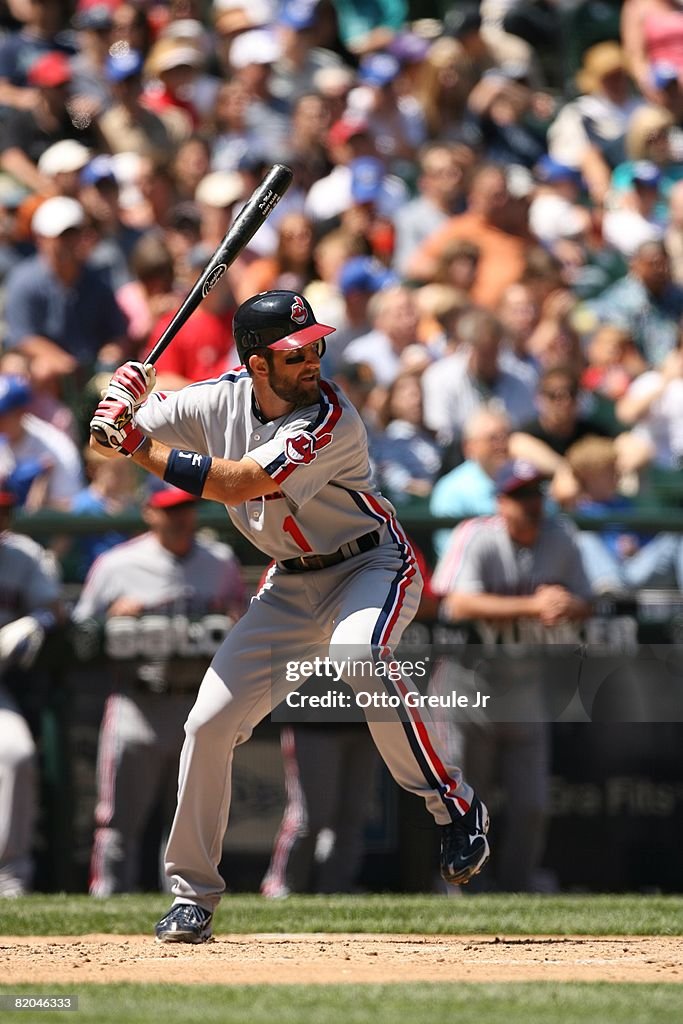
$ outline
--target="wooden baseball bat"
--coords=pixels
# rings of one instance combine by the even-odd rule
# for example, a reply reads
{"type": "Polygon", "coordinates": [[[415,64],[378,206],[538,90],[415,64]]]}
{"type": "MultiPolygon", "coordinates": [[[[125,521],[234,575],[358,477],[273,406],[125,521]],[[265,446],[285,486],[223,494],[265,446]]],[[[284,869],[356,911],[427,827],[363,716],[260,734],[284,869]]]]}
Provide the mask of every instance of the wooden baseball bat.
{"type": "MultiPolygon", "coordinates": [[[[205,297],[212,290],[267,218],[291,184],[293,173],[289,167],[275,163],[239,213],[214,252],[206,266],[145,360],[145,364],[155,364],[176,335],[205,297]]],[[[100,443],[106,442],[95,427],[93,434],[100,443]]]]}

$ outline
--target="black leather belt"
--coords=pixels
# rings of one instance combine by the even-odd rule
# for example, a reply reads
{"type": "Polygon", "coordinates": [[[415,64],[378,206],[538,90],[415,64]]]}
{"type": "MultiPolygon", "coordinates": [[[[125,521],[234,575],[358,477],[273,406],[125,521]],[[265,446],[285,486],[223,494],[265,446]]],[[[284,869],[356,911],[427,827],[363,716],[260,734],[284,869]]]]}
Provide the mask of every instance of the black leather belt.
{"type": "Polygon", "coordinates": [[[322,555],[304,555],[284,560],[277,563],[278,568],[292,573],[304,572],[326,568],[340,563],[361,553],[366,552],[380,545],[380,531],[373,531],[341,546],[336,552],[322,555]]]}

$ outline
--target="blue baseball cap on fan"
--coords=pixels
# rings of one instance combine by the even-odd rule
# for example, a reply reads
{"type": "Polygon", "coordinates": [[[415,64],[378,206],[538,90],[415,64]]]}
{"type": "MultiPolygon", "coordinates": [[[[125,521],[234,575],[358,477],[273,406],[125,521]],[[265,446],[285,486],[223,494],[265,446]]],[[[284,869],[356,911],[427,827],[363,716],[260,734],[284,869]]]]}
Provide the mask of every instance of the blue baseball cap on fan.
{"type": "Polygon", "coordinates": [[[376,53],[365,57],[361,60],[358,71],[358,79],[361,84],[379,87],[383,87],[395,79],[400,70],[400,64],[397,58],[388,53],[376,53]]]}
{"type": "Polygon", "coordinates": [[[373,257],[364,256],[350,258],[343,266],[339,278],[339,287],[343,295],[355,290],[373,293],[400,281],[398,276],[373,257]]]}
{"type": "Polygon", "coordinates": [[[679,70],[675,65],[664,61],[654,62],[650,70],[652,83],[656,89],[665,89],[679,79],[679,70]]]}
{"type": "Polygon", "coordinates": [[[32,392],[29,384],[24,378],[17,375],[0,375],[0,416],[28,405],[31,399],[32,392]]]}
{"type": "Polygon", "coordinates": [[[381,194],[384,175],[384,168],[382,162],[374,157],[360,157],[350,162],[351,180],[351,193],[353,201],[357,203],[366,203],[377,202],[381,194]]]}
{"type": "Polygon", "coordinates": [[[635,162],[633,166],[632,173],[633,183],[652,187],[656,187],[659,183],[661,178],[661,172],[657,165],[650,161],[644,160],[635,162]]]}
{"type": "Polygon", "coordinates": [[[280,25],[291,28],[297,31],[303,31],[313,26],[316,19],[316,0],[288,0],[284,4],[280,12],[277,20],[280,25]]]}
{"type": "Polygon", "coordinates": [[[132,50],[127,50],[123,52],[111,54],[107,57],[105,64],[105,75],[108,81],[115,82],[120,82],[137,75],[141,74],[144,62],[142,56],[138,51],[132,50]]]}
{"type": "Polygon", "coordinates": [[[110,156],[106,154],[100,154],[92,159],[81,172],[80,179],[81,183],[87,185],[97,185],[106,181],[117,181],[112,160],[110,156]]]}

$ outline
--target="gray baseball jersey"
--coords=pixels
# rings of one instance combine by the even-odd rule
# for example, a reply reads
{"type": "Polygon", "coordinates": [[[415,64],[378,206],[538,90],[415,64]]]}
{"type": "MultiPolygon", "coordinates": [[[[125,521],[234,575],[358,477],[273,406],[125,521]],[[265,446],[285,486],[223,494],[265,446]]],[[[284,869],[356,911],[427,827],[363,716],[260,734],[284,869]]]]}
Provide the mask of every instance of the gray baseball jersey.
{"type": "Polygon", "coordinates": [[[108,618],[105,627],[105,645],[115,672],[116,691],[107,698],[98,745],[96,824],[90,874],[90,893],[102,897],[135,889],[139,879],[139,843],[152,806],[168,778],[175,775],[182,739],[182,726],[199,683],[199,675],[205,668],[208,652],[199,652],[199,661],[190,651],[188,621],[196,637],[198,623],[193,618],[221,612],[208,618],[224,623],[216,625],[220,643],[230,625],[227,615],[237,618],[243,610],[244,590],[239,565],[228,545],[197,537],[187,555],[179,558],[163,547],[152,532],[111,548],[93,563],[73,613],[73,620],[104,619],[110,607],[120,598],[138,599],[145,608],[141,615],[108,618]],[[135,652],[136,661],[125,660],[126,650],[135,652]],[[140,627],[139,632],[128,632],[128,624],[140,627]],[[145,628],[155,619],[154,632],[145,628]]]}
{"type": "MultiPolygon", "coordinates": [[[[218,870],[230,803],[230,779],[234,746],[247,740],[256,724],[295,687],[280,669],[288,660],[323,655],[338,648],[365,662],[392,658],[391,651],[417,610],[422,582],[412,549],[395,517],[393,507],[375,488],[370,467],[365,429],[355,409],[334,385],[321,380],[319,402],[270,422],[263,422],[254,403],[252,381],[243,369],[166,396],[152,396],[136,415],[137,426],[166,445],[239,461],[246,454],[262,466],[278,485],[277,493],[227,509],[233,523],[253,544],[279,562],[307,553],[336,554],[343,546],[367,534],[376,532],[379,544],[329,566],[296,573],[275,566],[213,659],[185,725],[186,738],[180,760],[178,804],[166,854],[166,869],[177,901],[195,903],[213,911],[226,885],[218,870]]],[[[442,758],[431,722],[415,708],[404,722],[397,712],[384,721],[368,720],[374,741],[395,779],[405,788],[423,798],[436,821],[445,825],[468,811],[473,793],[457,769],[442,758]]],[[[378,671],[369,678],[345,677],[349,684],[380,696],[415,690],[406,677],[390,678],[378,671]]]]}
{"type": "MultiPolygon", "coordinates": [[[[29,887],[32,873],[31,849],[36,808],[36,750],[30,731],[7,688],[0,682],[0,896],[18,894],[29,887]]],[[[26,615],[52,605],[59,598],[60,590],[58,574],[54,560],[41,546],[29,538],[9,532],[0,534],[0,628],[26,615]]]]}
{"type": "Polygon", "coordinates": [[[202,613],[208,611],[231,612],[243,604],[243,586],[239,567],[230,546],[198,537],[185,557],[177,557],[161,545],[153,533],[148,533],[114,547],[103,554],[92,564],[73,614],[74,621],[104,617],[108,609],[119,597],[139,598],[145,608],[172,613],[202,613]]]}
{"type": "Polygon", "coordinates": [[[247,371],[236,371],[165,396],[156,392],[137,414],[136,421],[141,430],[166,444],[237,461],[247,454],[279,484],[280,491],[235,507],[225,506],[233,523],[255,546],[279,562],[305,553],[328,554],[389,520],[394,512],[393,506],[376,490],[369,461],[365,428],[355,408],[335,385],[321,381],[321,402],[270,422],[262,423],[254,408],[252,383],[247,371]]]}
{"type": "Polygon", "coordinates": [[[501,515],[479,517],[460,524],[455,530],[448,547],[436,568],[432,580],[432,586],[435,592],[443,594],[456,590],[470,593],[492,593],[502,595],[531,595],[542,584],[561,584],[576,596],[589,600],[592,595],[577,546],[566,525],[556,519],[544,518],[538,540],[532,548],[523,547],[512,542],[501,515]]]}
{"type": "Polygon", "coordinates": [[[47,551],[30,538],[7,531],[0,536],[0,627],[22,616],[51,605],[59,598],[60,592],[59,578],[54,559],[47,551]]]}

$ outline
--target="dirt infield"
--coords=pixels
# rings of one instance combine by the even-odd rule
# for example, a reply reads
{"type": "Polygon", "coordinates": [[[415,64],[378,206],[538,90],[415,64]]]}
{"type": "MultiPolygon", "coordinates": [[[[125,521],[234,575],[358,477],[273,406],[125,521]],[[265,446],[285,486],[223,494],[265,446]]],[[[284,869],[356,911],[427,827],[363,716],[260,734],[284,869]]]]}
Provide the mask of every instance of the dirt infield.
{"type": "Polygon", "coordinates": [[[368,935],[367,934],[218,935],[212,942],[199,946],[163,945],[143,936],[96,935],[0,938],[3,984],[103,982],[241,984],[372,983],[465,981],[470,982],[533,981],[683,982],[683,937],[551,937],[368,935]]]}

